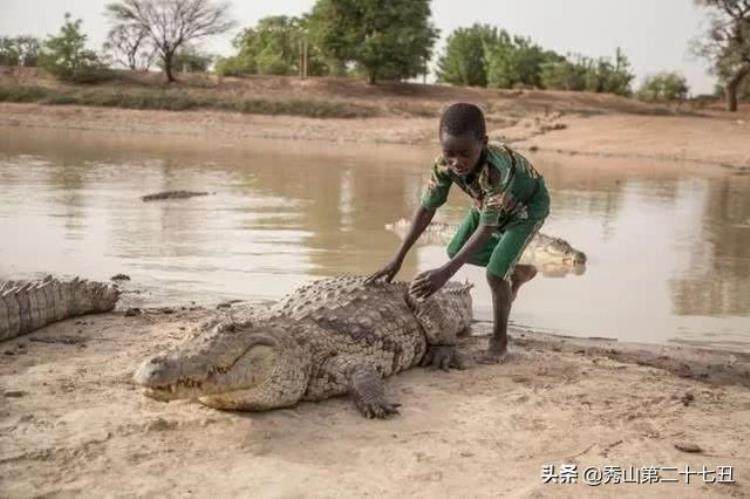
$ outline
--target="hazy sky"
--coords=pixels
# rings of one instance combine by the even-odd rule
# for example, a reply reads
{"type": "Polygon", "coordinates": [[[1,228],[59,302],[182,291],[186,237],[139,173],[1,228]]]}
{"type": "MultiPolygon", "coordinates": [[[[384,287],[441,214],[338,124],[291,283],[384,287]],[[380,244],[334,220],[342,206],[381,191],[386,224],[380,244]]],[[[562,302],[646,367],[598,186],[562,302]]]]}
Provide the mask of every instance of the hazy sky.
{"type": "MultiPolygon", "coordinates": [[[[612,56],[617,46],[621,46],[631,62],[639,82],[645,75],[661,70],[679,70],[687,77],[693,93],[712,92],[714,78],[707,74],[706,63],[693,58],[688,51],[688,41],[701,30],[704,13],[688,0],[432,0],[433,21],[441,31],[440,50],[445,38],[454,28],[478,22],[492,24],[514,33],[529,36],[543,46],[564,54],[570,52],[594,56],[612,56]]],[[[102,13],[108,0],[0,0],[0,35],[29,34],[43,36],[57,31],[66,11],[82,19],[92,48],[100,48],[108,28],[102,13]]],[[[312,8],[315,0],[233,0],[232,12],[241,27],[251,25],[264,16],[280,14],[298,15],[312,8]]],[[[230,34],[205,41],[205,47],[215,53],[229,53],[230,34]]]]}

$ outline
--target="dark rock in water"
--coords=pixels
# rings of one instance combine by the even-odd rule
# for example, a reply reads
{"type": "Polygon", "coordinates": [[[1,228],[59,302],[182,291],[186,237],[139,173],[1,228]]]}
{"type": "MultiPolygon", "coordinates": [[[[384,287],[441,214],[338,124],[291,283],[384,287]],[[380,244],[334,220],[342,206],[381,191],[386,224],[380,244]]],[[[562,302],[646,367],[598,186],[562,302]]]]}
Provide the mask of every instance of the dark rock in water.
{"type": "Polygon", "coordinates": [[[124,313],[125,317],[131,317],[136,316],[142,314],[142,310],[136,307],[132,307],[127,309],[124,313]]]}
{"type": "Polygon", "coordinates": [[[127,274],[118,273],[110,278],[110,280],[117,281],[129,281],[131,280],[130,276],[126,275],[127,274]]]}
{"type": "Polygon", "coordinates": [[[693,443],[683,442],[675,443],[674,446],[677,450],[688,453],[699,453],[703,450],[697,445],[693,443]]]}
{"type": "Polygon", "coordinates": [[[206,196],[212,193],[207,192],[200,192],[192,191],[178,190],[176,191],[166,191],[153,194],[146,195],[141,197],[142,201],[146,202],[153,201],[173,199],[184,199],[192,197],[202,196],[206,196]]]}
{"type": "Polygon", "coordinates": [[[227,301],[217,304],[216,308],[219,309],[224,309],[231,308],[233,304],[240,303],[244,300],[236,299],[232,299],[227,301]]]}

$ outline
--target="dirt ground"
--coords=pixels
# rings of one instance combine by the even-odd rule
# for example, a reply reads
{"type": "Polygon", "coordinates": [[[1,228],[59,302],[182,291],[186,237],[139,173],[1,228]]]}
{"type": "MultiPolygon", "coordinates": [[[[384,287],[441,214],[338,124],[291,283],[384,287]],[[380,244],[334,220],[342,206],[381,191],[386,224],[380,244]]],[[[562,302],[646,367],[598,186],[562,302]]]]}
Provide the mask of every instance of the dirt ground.
{"type": "MultiPolygon", "coordinates": [[[[185,497],[349,497],[353,496],[594,497],[748,497],[750,456],[747,451],[750,428],[750,356],[730,359],[703,372],[676,363],[666,369],[641,364],[662,363],[670,354],[613,359],[614,348],[588,349],[561,339],[550,342],[516,330],[514,358],[506,364],[445,373],[416,368],[388,380],[389,394],[403,404],[400,415],[385,421],[364,420],[345,397],[266,413],[220,412],[190,401],[164,403],[145,398],[129,380],[138,362],[180,340],[206,310],[175,309],[169,313],[149,309],[141,316],[127,317],[121,312],[69,320],[0,345],[0,497],[185,497]],[[680,480],[676,483],[583,485],[542,482],[542,466],[576,464],[581,474],[586,467],[678,467],[678,471],[663,470],[660,477],[680,480]],[[699,471],[704,464],[709,471],[731,465],[733,483],[707,483],[697,474],[684,484],[684,467],[699,471]]],[[[461,347],[470,354],[484,347],[484,338],[468,338],[461,347]]],[[[487,332],[487,324],[476,324],[475,333],[487,332]]]]}

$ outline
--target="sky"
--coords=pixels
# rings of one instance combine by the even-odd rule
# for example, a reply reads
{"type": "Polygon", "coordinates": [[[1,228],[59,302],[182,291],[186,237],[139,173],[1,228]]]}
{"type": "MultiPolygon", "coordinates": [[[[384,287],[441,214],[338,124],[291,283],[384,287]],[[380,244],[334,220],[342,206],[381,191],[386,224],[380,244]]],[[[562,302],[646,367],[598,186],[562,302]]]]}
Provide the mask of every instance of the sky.
{"type": "MultiPolygon", "coordinates": [[[[715,78],[710,75],[706,63],[690,55],[688,48],[690,40],[702,31],[705,12],[694,5],[691,0],[432,0],[433,23],[441,30],[441,39],[436,48],[439,54],[449,33],[457,27],[468,26],[476,22],[494,25],[513,33],[528,36],[544,47],[563,54],[578,53],[592,57],[613,56],[617,46],[621,47],[630,60],[638,85],[646,75],[665,70],[681,72],[687,79],[693,94],[712,92],[715,78]]],[[[88,33],[90,48],[100,48],[109,27],[102,11],[109,0],[0,0],[0,35],[12,36],[26,34],[42,37],[58,31],[66,11],[83,20],[84,31],[88,33]]],[[[239,26],[234,32],[204,41],[203,47],[215,54],[230,54],[230,39],[240,28],[253,25],[261,18],[270,15],[299,15],[310,10],[315,0],[233,0],[231,11],[239,26]]]]}

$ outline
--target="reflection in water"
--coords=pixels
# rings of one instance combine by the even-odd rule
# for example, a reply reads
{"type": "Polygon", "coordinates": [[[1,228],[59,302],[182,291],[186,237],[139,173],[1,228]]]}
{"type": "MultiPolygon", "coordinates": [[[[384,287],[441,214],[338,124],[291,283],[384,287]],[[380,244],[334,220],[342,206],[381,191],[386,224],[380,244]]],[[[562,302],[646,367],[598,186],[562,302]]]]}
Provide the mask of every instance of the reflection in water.
{"type": "Polygon", "coordinates": [[[704,182],[705,200],[699,227],[701,232],[700,239],[689,246],[691,274],[671,281],[675,312],[681,315],[728,316],[739,315],[750,315],[750,180],[746,177],[726,177],[713,182],[704,182]]]}
{"type": "MultiPolygon", "coordinates": [[[[383,225],[413,213],[434,152],[433,148],[347,146],[298,142],[254,141],[239,147],[195,139],[131,138],[91,132],[66,132],[5,128],[0,131],[0,181],[4,190],[0,205],[0,277],[26,277],[41,272],[83,275],[101,280],[121,271],[134,278],[130,286],[145,290],[151,303],[215,302],[225,298],[274,299],[311,278],[344,273],[367,274],[390,259],[400,240],[383,225]],[[140,202],[142,194],[178,189],[216,192],[207,197],[151,203],[140,202]]],[[[697,175],[669,167],[539,155],[533,159],[546,178],[552,194],[552,213],[542,232],[564,238],[589,256],[585,274],[552,279],[541,277],[527,285],[513,309],[512,320],[517,324],[575,335],[610,336],[646,342],[684,341],[750,350],[750,187],[748,178],[697,175]]],[[[408,279],[418,272],[445,262],[444,248],[430,245],[413,249],[399,276],[408,279]]],[[[479,318],[489,319],[491,302],[482,269],[466,267],[456,276],[476,282],[475,307],[479,318]]],[[[469,203],[457,190],[439,215],[445,222],[459,223],[469,203]]]]}

